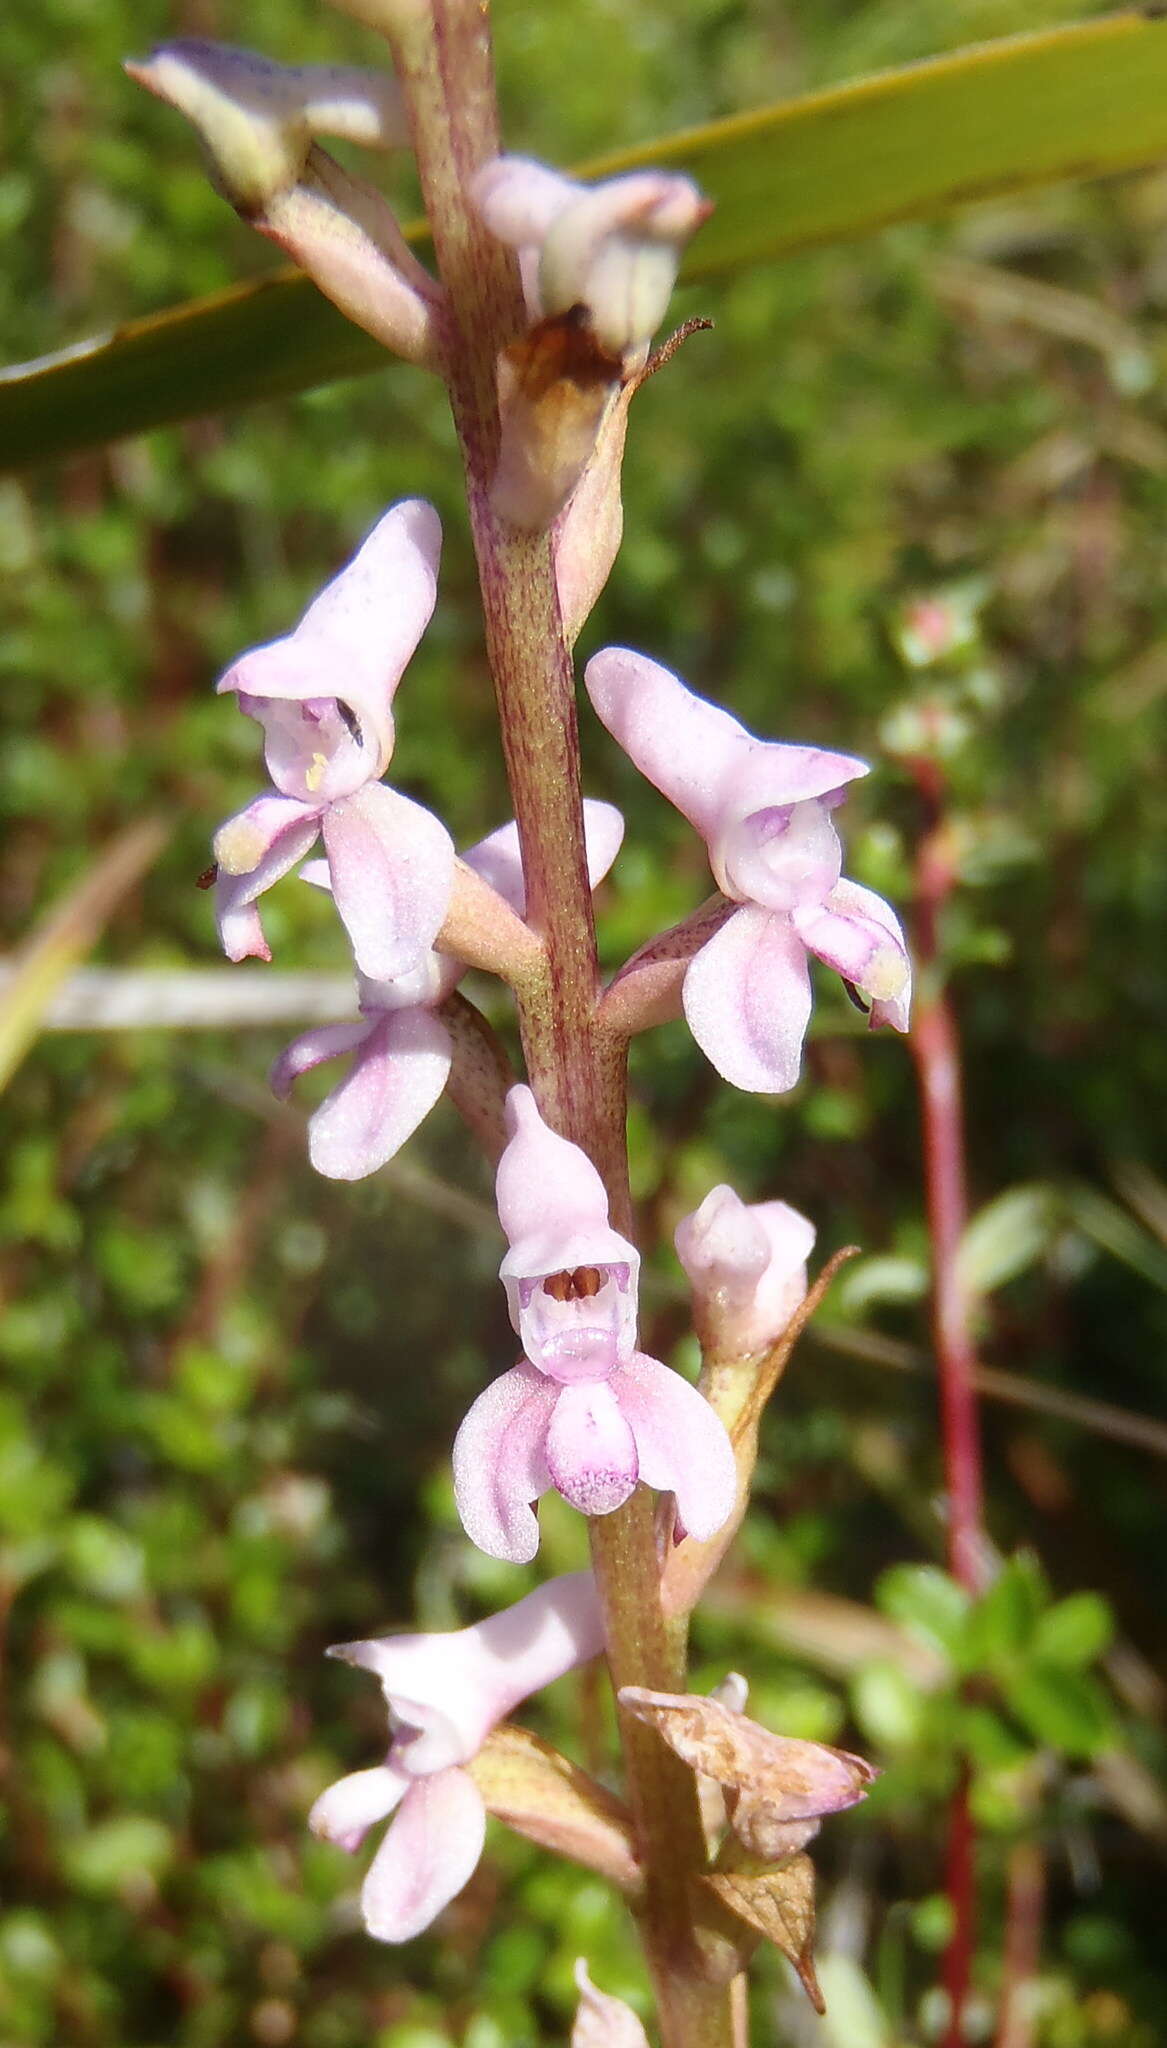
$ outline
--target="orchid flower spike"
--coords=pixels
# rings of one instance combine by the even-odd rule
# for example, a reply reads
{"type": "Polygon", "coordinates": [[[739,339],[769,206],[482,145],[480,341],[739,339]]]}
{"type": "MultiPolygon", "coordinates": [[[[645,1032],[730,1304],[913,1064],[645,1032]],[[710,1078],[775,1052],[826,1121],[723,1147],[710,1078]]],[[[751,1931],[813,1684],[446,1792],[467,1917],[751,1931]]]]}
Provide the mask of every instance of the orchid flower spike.
{"type": "Polygon", "coordinates": [[[710,1537],[727,1519],[735,1501],[735,1461],[724,1427],[698,1391],[675,1372],[636,1349],[639,1252],[611,1226],[604,1183],[586,1154],[545,1125],[529,1087],[516,1086],[507,1097],[508,1143],[499,1163],[496,1188],[500,1220],[510,1245],[499,1272],[526,1357],[479,1395],[458,1432],[454,1448],[455,1493],[463,1524],[473,1541],[490,1555],[522,1563],[535,1556],[540,1538],[532,1504],[553,1485],[581,1513],[608,1514],[629,1498],[639,1481],[676,1495],[679,1521],[696,1537],[710,1537]]]}
{"type": "Polygon", "coordinates": [[[519,1702],[599,1651],[604,1636],[592,1574],[580,1573],[548,1581],[514,1605],[473,1626],[450,1634],[401,1636],[337,1645],[327,1653],[377,1674],[389,1708],[390,1744],[385,1763],[344,1777],[318,1797],[308,1818],[312,1832],[353,1853],[375,1822],[395,1816],[367,1872],[361,1891],[361,1911],[368,1933],[386,1942],[404,1943],[423,1931],[468,1881],[478,1863],[484,1843],[486,1808],[467,1768],[493,1729],[519,1702]]]}
{"type": "Polygon", "coordinates": [[[782,1333],[807,1292],[807,1261],[815,1239],[814,1225],[782,1200],[748,1205],[725,1183],[713,1188],[695,1212],[682,1219],[675,1230],[675,1248],[692,1286],[696,1319],[705,1349],[739,1359],[767,1349],[782,1333]]]}
{"type": "Polygon", "coordinates": [[[453,882],[455,849],[445,828],[429,811],[378,781],[393,754],[393,695],[434,608],[441,533],[434,508],[419,500],[405,500],[387,511],[348,566],[326,587],[291,634],[242,655],[220,680],[219,692],[235,692],[242,709],[264,727],[266,763],[276,791],[263,794],[220,827],[213,844],[219,871],[217,906],[221,939],[229,959],[271,958],[255,904],[257,897],[299,862],[322,834],[334,897],[361,972],[380,981],[408,973],[420,965],[444,920],[453,882]]]}
{"type": "MultiPolygon", "coordinates": [[[[376,1171],[399,1151],[441,1096],[450,1072],[454,1050],[451,1034],[436,1012],[466,972],[462,961],[430,949],[417,966],[402,975],[377,981],[358,974],[360,1021],[327,1024],[302,1033],[278,1058],[269,1077],[274,1094],[285,1100],[298,1076],[346,1053],[352,1055],[347,1074],[308,1118],[309,1157],[317,1172],[334,1179],[359,1180],[376,1171]]],[[[525,887],[516,825],[511,822],[487,836],[462,857],[520,917],[525,912],[525,887]]],[[[590,883],[593,889],[607,873],[622,842],[623,820],[615,806],[585,799],[584,827],[590,883]]],[[[324,888],[330,887],[327,862],[310,860],[301,871],[301,879],[324,888]]]]}
{"type": "Polygon", "coordinates": [[[873,892],[841,877],[842,850],[831,816],[848,783],[868,772],[866,764],[849,756],[815,748],[758,740],[723,710],[697,697],[670,671],[630,649],[609,648],[596,655],[586,668],[586,686],[598,715],[637,766],[702,833],[718,888],[740,907],[694,955],[685,974],[682,1003],[693,1036],[719,1073],[736,1087],[755,1092],[784,1092],[796,1085],[811,1006],[808,955],[812,953],[836,970],[869,1013],[871,1025],[909,1026],[910,965],[901,928],[890,907],[873,892]]]}

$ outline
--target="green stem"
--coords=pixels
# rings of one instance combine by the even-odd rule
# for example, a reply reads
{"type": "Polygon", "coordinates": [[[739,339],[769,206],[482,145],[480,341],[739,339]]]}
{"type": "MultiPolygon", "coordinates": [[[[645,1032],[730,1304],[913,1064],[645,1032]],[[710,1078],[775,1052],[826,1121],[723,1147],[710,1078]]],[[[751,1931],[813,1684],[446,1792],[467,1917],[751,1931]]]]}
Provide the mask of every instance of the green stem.
{"type": "MultiPolygon", "coordinates": [[[[600,983],[585,848],[573,671],[560,617],[549,535],[523,533],[497,518],[488,496],[499,444],[495,377],[498,352],[525,331],[526,318],[515,260],[486,231],[467,197],[472,174],[500,149],[486,6],[474,0],[389,0],[389,34],[410,115],[420,180],[447,302],[443,364],[465,465],[470,518],[482,589],[486,641],[498,702],[507,771],[522,850],[529,920],[545,941],[546,971],[519,993],[520,1024],[530,1082],[547,1120],[591,1155],[607,1184],[617,1227],[632,1225],[625,1147],[625,1045],[594,1022],[600,983]]],[[[735,2038],[729,1989],[707,1985],[697,1971],[689,1886],[705,1859],[694,1778],[646,1725],[621,1715],[627,1782],[647,1878],[641,1929],[659,2006],[663,2048],[730,2048],[735,2038]]],[[[684,1664],[668,1645],[661,1613],[657,1555],[649,1497],[641,1490],[625,1508],[591,1524],[593,1562],[603,1602],[613,1683],[683,1690],[684,1664]]]]}

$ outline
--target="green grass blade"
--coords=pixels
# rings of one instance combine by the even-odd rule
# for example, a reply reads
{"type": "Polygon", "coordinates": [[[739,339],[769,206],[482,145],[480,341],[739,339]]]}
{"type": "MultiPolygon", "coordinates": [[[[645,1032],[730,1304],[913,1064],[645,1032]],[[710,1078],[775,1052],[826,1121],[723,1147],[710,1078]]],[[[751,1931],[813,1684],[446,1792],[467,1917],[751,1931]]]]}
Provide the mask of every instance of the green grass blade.
{"type": "MultiPolygon", "coordinates": [[[[590,176],[657,162],[692,173],[717,204],[689,255],[684,275],[695,281],[987,197],[1058,179],[1093,177],[1147,165],[1167,155],[1167,19],[1151,6],[1068,27],[1000,40],[683,133],[585,167],[590,176]]],[[[305,278],[284,272],[271,279],[133,323],[108,336],[0,374],[0,468],[20,467],[179,419],[311,388],[386,365],[385,353],[322,300],[305,278]]]]}

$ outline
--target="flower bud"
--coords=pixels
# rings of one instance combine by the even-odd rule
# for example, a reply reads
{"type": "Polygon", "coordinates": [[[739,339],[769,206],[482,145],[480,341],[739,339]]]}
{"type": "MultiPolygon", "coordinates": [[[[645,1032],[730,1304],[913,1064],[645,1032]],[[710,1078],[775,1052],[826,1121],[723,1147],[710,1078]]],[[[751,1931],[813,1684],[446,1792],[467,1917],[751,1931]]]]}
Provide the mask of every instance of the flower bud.
{"type": "Polygon", "coordinates": [[[396,83],[390,76],[345,66],[282,66],[246,49],[195,39],[182,39],[158,46],[145,61],[127,63],[126,70],[138,83],[185,115],[198,132],[209,157],[214,180],[231,203],[246,213],[260,208],[298,182],[316,135],[327,134],[379,150],[406,144],[408,131],[396,83]]]}
{"type": "Polygon", "coordinates": [[[678,1224],[674,1238],[678,1255],[693,1287],[695,1319],[706,1350],[728,1357],[743,1357],[766,1349],[781,1333],[807,1293],[806,1261],[815,1240],[814,1225],[782,1201],[746,1205],[727,1184],[713,1188],[697,1210],[678,1224]]]}

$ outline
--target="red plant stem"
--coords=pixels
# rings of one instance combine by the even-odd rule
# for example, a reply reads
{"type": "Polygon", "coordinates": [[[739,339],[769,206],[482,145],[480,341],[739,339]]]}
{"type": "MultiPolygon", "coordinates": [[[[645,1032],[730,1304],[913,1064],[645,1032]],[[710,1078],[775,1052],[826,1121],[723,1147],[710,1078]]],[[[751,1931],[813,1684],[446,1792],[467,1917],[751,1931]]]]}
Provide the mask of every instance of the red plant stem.
{"type": "MultiPolygon", "coordinates": [[[[944,818],[944,786],[932,762],[919,762],[916,778],[928,812],[928,826],[918,854],[915,944],[922,982],[911,1039],[921,1100],[926,1199],[932,1258],[932,1321],[940,1387],[949,1566],[954,1577],[975,1596],[984,1583],[983,1482],[970,1303],[960,1272],[959,1254],[968,1214],[959,1035],[944,979],[941,918],[957,877],[944,818]]],[[[962,2048],[964,2008],[970,1984],[976,1932],[975,1827],[970,1809],[968,1771],[963,1767],[950,1812],[946,1888],[952,1911],[952,1929],[944,1960],[943,1979],[950,2005],[944,2048],[962,2048]]]]}

